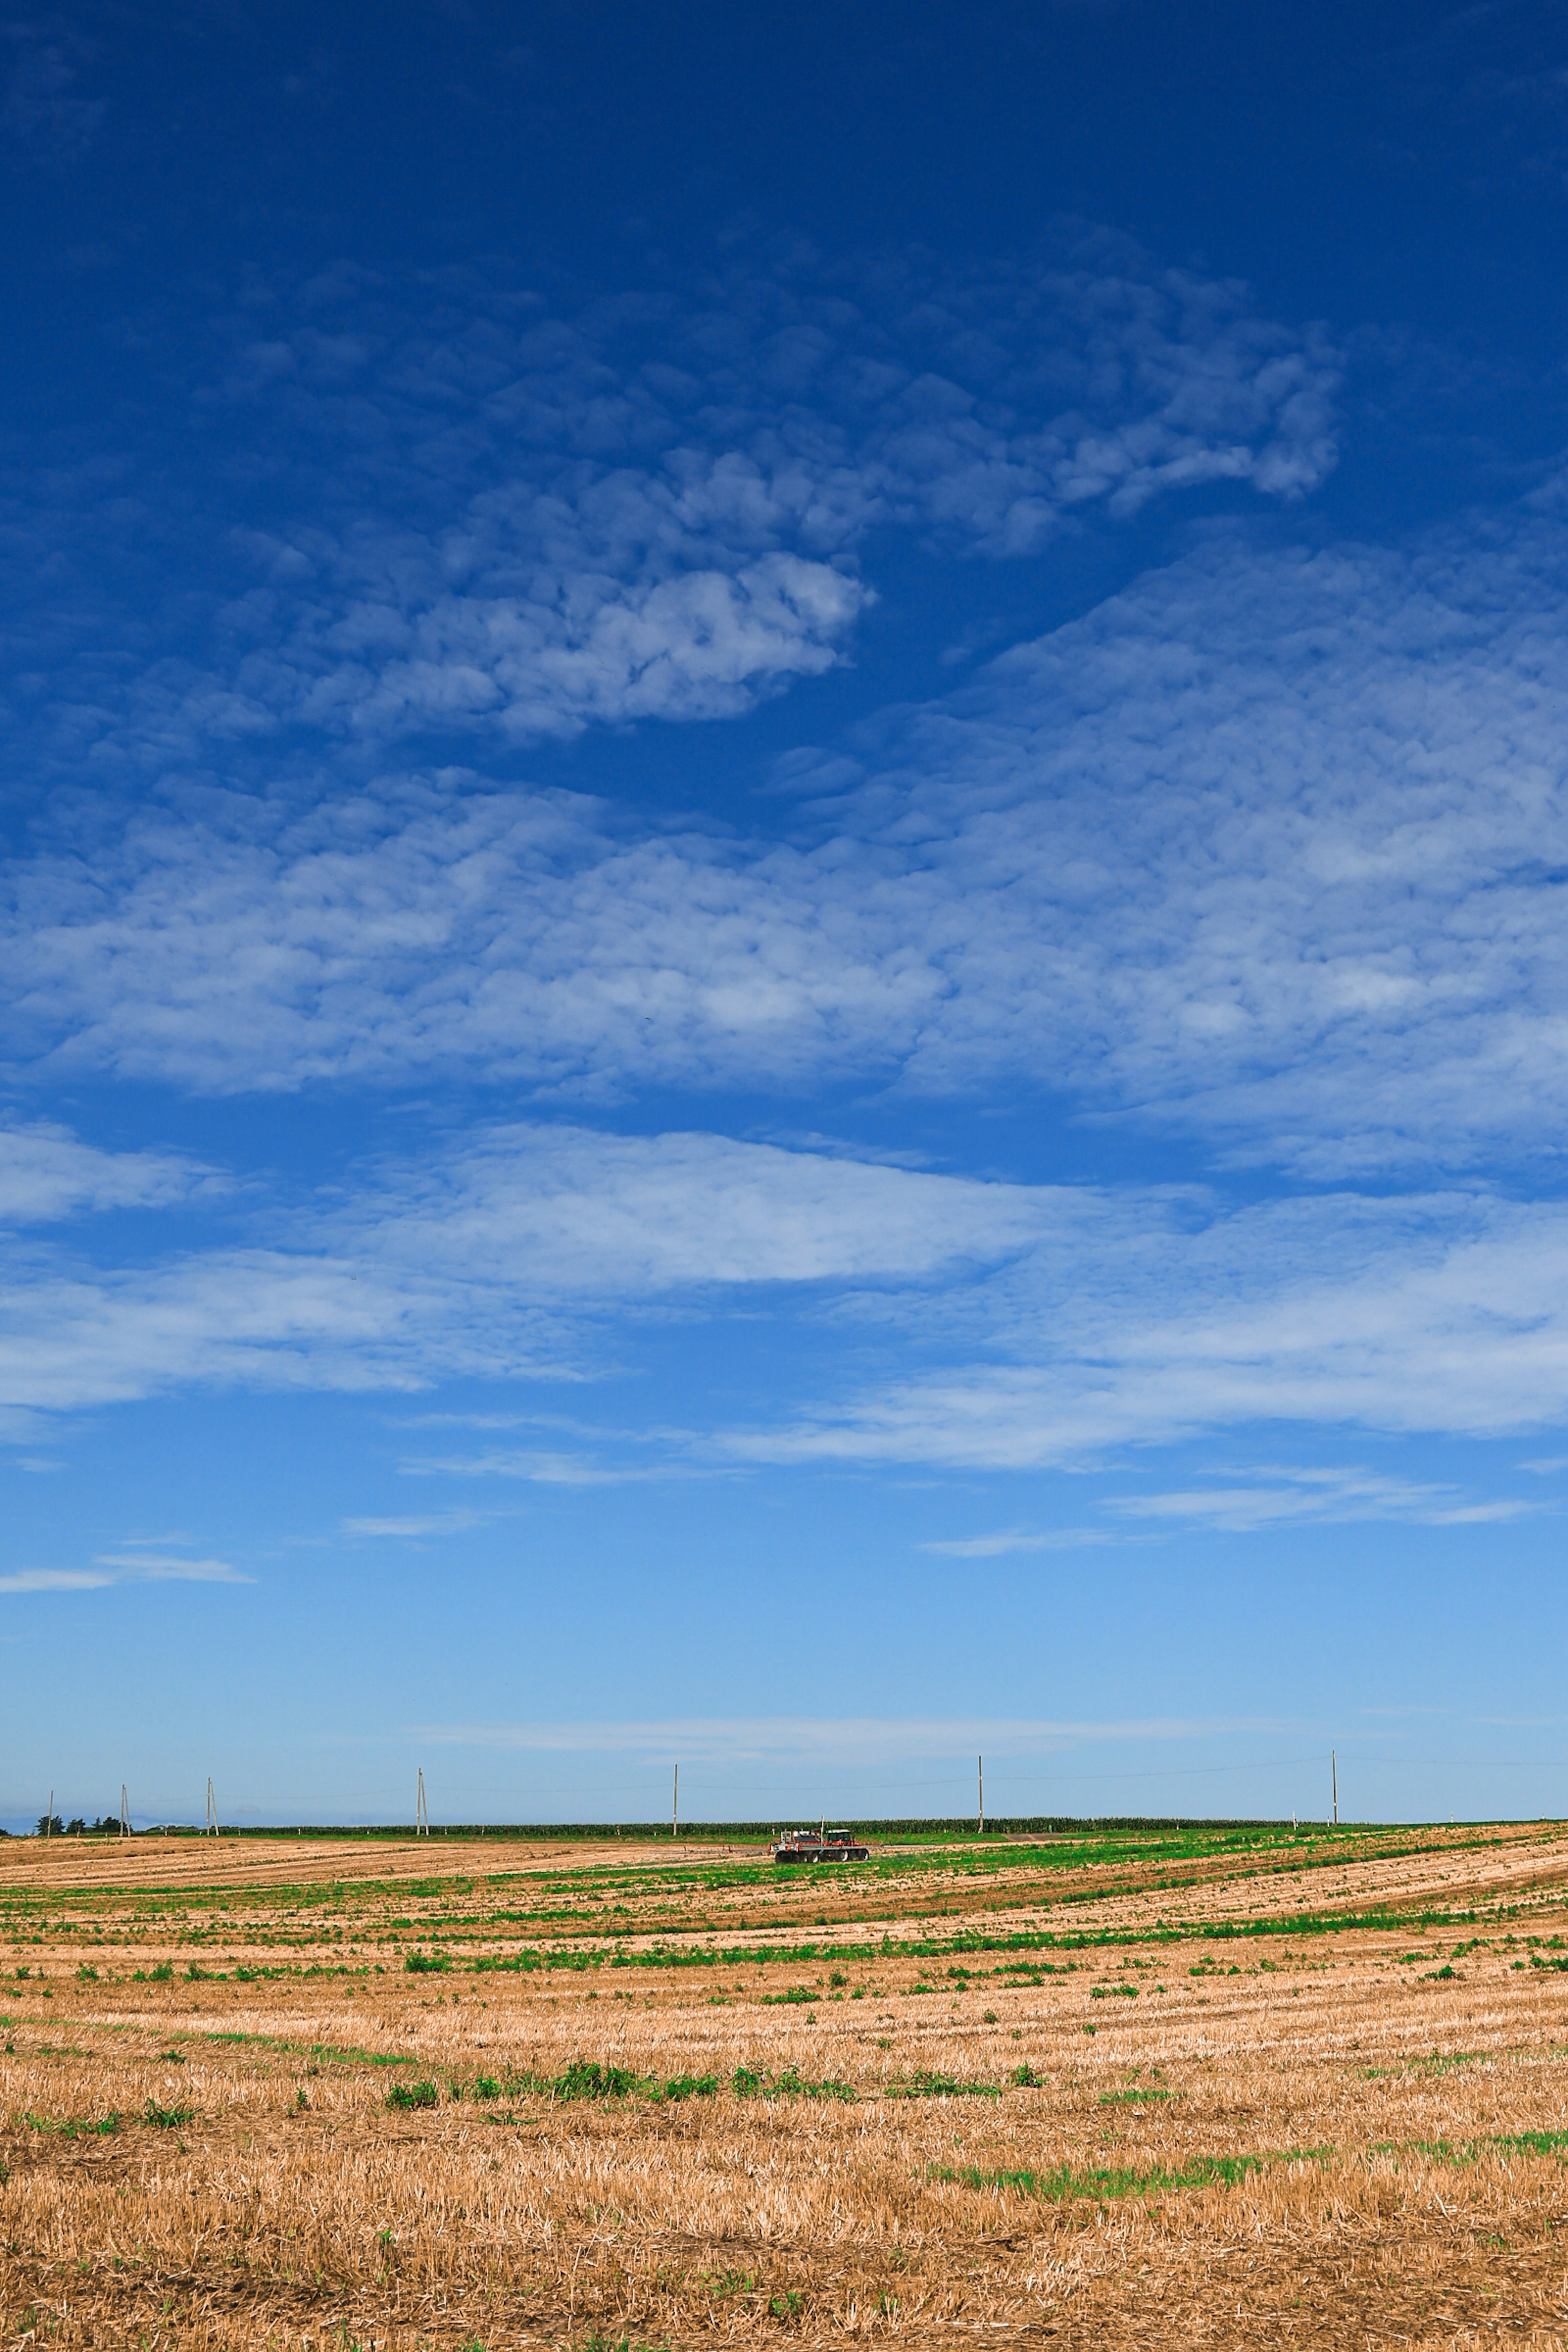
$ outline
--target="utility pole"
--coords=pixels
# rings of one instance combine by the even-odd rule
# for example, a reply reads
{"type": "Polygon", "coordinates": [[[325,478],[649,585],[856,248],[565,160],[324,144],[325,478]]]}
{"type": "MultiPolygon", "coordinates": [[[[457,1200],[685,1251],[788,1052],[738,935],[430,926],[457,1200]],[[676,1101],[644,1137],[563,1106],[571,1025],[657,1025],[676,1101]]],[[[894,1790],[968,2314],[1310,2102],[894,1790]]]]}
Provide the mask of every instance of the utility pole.
{"type": "Polygon", "coordinates": [[[205,1834],[216,1836],[217,1827],[212,1779],[208,1775],[206,1786],[206,1819],[205,1834]]]}
{"type": "Polygon", "coordinates": [[[1338,1826],[1337,1780],[1337,1754],[1331,1749],[1332,1822],[1334,1826],[1338,1826]]]}
{"type": "Polygon", "coordinates": [[[679,1806],[679,1767],[678,1762],[674,1768],[673,1793],[672,1798],[672,1842],[678,1835],[679,1806]]]}
{"type": "Polygon", "coordinates": [[[984,1837],[984,1827],[983,1754],[977,1757],[978,1812],[977,1834],[984,1837]]]}
{"type": "Polygon", "coordinates": [[[429,1834],[427,1805],[421,1766],[417,1774],[416,1836],[422,1834],[427,1838],[429,1834]]]}
{"type": "Polygon", "coordinates": [[[131,1836],[131,1828],[129,1820],[127,1789],[126,1784],[122,1783],[121,1814],[120,1834],[122,1839],[131,1836]]]}

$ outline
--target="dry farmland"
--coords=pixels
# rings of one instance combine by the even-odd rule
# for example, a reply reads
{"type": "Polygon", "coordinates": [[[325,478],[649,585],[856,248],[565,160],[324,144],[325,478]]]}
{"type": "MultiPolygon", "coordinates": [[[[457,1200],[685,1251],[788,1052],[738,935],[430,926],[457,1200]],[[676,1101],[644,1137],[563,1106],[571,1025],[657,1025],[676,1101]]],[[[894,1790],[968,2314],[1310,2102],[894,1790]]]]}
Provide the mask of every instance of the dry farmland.
{"type": "Polygon", "coordinates": [[[904,2342],[1305,2347],[1568,2341],[1568,1830],[1542,1827],[1407,1832],[1250,1829],[896,1846],[835,1872],[776,1872],[757,1847],[450,1840],[17,1841],[0,1845],[3,1927],[0,2346],[368,2347],[904,2342]]]}

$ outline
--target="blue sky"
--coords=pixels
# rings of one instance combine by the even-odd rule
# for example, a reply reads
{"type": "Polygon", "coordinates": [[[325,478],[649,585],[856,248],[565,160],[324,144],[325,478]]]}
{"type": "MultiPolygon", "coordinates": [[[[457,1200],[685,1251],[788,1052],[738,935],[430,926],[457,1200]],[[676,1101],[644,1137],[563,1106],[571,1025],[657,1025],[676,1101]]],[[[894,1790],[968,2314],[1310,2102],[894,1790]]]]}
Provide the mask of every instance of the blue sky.
{"type": "Polygon", "coordinates": [[[1323,1812],[1333,1748],[1346,1814],[1402,1817],[1568,1809],[1563,1557],[1568,1481],[1568,32],[1545,7],[1030,5],[261,8],[42,9],[1,31],[0,706],[5,748],[0,943],[0,1820],[79,1812],[200,1819],[209,1772],[226,1820],[407,1820],[421,1765],[436,1820],[659,1817],[676,1762],[694,1817],[963,1811],[983,1749],[991,1811],[1323,1812]]]}

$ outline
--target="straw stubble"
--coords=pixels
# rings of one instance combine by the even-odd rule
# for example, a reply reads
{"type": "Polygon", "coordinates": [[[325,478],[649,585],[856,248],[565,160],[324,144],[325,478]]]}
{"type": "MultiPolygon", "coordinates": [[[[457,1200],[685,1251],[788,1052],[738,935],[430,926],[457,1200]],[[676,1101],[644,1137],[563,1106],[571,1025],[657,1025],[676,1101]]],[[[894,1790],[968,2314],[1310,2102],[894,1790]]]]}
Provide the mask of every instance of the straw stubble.
{"type": "Polygon", "coordinates": [[[483,1843],[432,1859],[428,1848],[182,1844],[5,1849],[0,1885],[9,1937],[0,2081],[5,2344],[395,2347],[890,2338],[911,2343],[1433,2345],[1494,2336],[1555,2344],[1564,2325],[1568,2101],[1568,1838],[1532,1831],[1103,1839],[889,1850],[827,1885],[773,1874],[754,1851],[483,1843]]]}

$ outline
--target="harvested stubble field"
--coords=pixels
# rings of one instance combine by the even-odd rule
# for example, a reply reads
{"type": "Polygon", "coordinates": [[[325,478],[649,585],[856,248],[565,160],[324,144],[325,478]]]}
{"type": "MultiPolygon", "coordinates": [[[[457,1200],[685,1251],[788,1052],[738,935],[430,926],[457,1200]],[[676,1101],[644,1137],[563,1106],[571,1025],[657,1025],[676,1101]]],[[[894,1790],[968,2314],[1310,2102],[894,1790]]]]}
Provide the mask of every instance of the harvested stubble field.
{"type": "Polygon", "coordinates": [[[1253,1828],[904,1845],[834,1872],[777,1872],[757,1848],[454,1840],[20,1841],[0,1845],[4,1924],[0,2308],[4,2346],[441,2347],[898,2341],[1309,2347],[1568,2340],[1568,1830],[1538,1827],[1370,1832],[1253,1828]]]}

